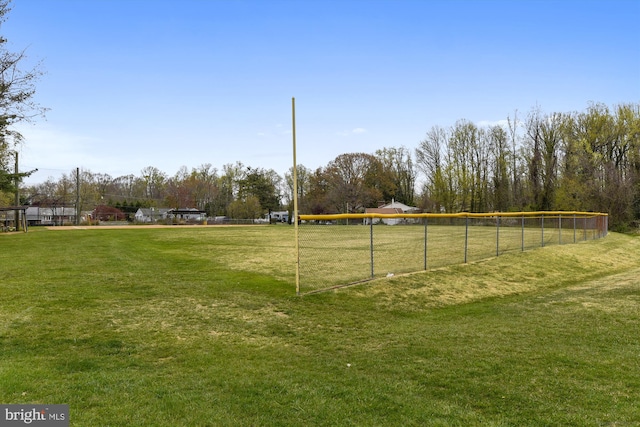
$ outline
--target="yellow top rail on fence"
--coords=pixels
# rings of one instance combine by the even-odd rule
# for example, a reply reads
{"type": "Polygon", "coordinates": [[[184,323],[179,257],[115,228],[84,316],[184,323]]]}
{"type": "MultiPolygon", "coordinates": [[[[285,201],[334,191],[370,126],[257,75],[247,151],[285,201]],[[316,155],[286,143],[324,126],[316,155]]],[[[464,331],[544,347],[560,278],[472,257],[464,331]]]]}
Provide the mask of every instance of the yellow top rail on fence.
{"type": "Polygon", "coordinates": [[[316,220],[325,221],[348,219],[358,219],[377,218],[381,219],[388,218],[476,218],[499,217],[529,217],[552,216],[570,216],[574,215],[583,217],[587,216],[591,217],[596,216],[608,216],[608,213],[592,212],[566,211],[535,211],[533,212],[503,212],[481,213],[471,213],[467,212],[453,213],[404,213],[392,214],[370,213],[332,214],[307,214],[299,215],[299,220],[308,221],[316,220]]]}

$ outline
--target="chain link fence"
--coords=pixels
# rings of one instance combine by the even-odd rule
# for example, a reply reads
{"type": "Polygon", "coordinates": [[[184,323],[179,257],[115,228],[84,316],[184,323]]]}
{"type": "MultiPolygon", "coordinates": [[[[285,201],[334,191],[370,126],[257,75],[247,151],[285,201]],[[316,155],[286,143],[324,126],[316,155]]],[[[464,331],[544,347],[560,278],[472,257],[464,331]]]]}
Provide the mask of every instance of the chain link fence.
{"type": "Polygon", "coordinates": [[[328,215],[299,215],[296,287],[298,293],[311,293],[392,275],[421,271],[439,267],[476,261],[511,252],[546,246],[568,244],[601,238],[607,235],[608,218],[606,214],[582,212],[520,212],[514,213],[472,214],[350,214],[328,215]]]}

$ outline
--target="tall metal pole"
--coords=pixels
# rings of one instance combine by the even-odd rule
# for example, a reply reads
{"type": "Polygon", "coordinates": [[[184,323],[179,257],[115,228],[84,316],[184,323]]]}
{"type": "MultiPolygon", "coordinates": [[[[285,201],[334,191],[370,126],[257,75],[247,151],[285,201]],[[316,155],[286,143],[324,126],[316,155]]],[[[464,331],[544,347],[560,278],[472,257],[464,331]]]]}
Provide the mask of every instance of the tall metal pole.
{"type": "Polygon", "coordinates": [[[295,241],[296,263],[296,295],[300,295],[300,280],[299,263],[300,259],[299,252],[299,237],[298,204],[297,170],[296,145],[296,132],[295,109],[295,98],[292,96],[292,118],[293,152],[293,198],[294,206],[293,211],[294,227],[295,241]]]}

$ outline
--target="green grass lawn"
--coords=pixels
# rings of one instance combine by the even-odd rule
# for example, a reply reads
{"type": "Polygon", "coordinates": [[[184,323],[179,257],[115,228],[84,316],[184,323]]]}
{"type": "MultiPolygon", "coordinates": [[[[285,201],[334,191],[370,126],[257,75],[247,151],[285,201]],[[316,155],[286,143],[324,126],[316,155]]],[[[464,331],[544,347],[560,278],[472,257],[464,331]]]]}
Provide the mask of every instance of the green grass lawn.
{"type": "Polygon", "coordinates": [[[279,226],[50,231],[42,229],[0,236],[0,403],[69,403],[72,426],[220,426],[255,425],[424,426],[621,426],[640,425],[640,238],[613,233],[604,239],[507,253],[496,258],[380,280],[325,293],[295,297],[293,228],[279,226]]]}

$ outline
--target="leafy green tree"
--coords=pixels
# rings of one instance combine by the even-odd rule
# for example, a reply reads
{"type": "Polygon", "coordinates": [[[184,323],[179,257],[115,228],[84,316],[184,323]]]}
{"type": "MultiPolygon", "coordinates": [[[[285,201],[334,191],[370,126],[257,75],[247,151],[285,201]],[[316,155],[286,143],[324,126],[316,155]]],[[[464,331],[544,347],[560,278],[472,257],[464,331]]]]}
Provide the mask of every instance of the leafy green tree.
{"type": "Polygon", "coordinates": [[[239,189],[239,183],[243,180],[246,173],[245,167],[242,162],[239,161],[234,164],[227,164],[223,165],[221,176],[218,179],[218,185],[219,191],[216,198],[213,203],[213,210],[218,215],[224,215],[228,214],[227,210],[230,204],[238,197],[239,189]]]}
{"type": "Polygon", "coordinates": [[[381,184],[379,188],[382,193],[383,200],[388,201],[392,199],[410,206],[414,206],[416,176],[415,169],[411,153],[407,148],[403,147],[396,148],[392,147],[376,151],[375,155],[379,162],[380,170],[377,174],[377,179],[381,184]]]}
{"type": "Polygon", "coordinates": [[[245,199],[238,199],[231,202],[227,209],[228,216],[233,219],[256,219],[262,217],[263,209],[258,198],[252,195],[248,195],[245,199]]]}
{"type": "Polygon", "coordinates": [[[562,180],[559,191],[559,206],[564,207],[572,201],[579,201],[583,209],[603,211],[610,213],[609,223],[613,228],[622,227],[639,217],[636,206],[640,198],[638,182],[640,175],[640,105],[619,105],[613,111],[603,104],[593,104],[584,112],[572,115],[567,122],[565,129],[565,158],[563,163],[562,180]]]}
{"type": "Polygon", "coordinates": [[[248,196],[253,196],[258,199],[260,206],[263,211],[270,211],[279,209],[280,205],[280,197],[278,193],[278,184],[273,173],[264,170],[260,168],[254,168],[248,167],[245,175],[243,179],[239,181],[239,186],[238,199],[242,200],[246,200],[248,196]]]}

